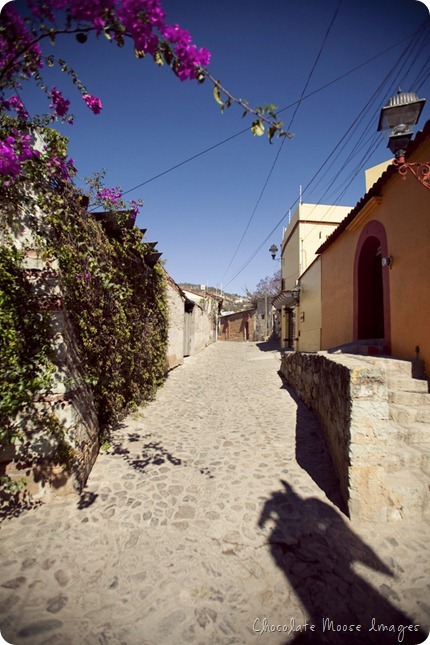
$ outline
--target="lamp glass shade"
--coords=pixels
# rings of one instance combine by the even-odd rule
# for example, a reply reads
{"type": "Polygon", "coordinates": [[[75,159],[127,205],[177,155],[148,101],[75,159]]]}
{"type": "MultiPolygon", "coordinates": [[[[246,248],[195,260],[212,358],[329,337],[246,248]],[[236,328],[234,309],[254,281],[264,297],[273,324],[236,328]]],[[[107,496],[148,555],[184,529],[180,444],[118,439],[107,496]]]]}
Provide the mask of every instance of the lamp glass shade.
{"type": "Polygon", "coordinates": [[[417,123],[421,114],[426,99],[419,99],[416,94],[399,92],[396,96],[391,98],[381,111],[378,127],[378,131],[387,129],[391,130],[401,125],[406,126],[412,126],[417,123]]]}
{"type": "Polygon", "coordinates": [[[392,134],[389,138],[388,144],[387,146],[394,155],[395,155],[401,151],[405,152],[413,135],[412,130],[404,133],[392,134]]]}

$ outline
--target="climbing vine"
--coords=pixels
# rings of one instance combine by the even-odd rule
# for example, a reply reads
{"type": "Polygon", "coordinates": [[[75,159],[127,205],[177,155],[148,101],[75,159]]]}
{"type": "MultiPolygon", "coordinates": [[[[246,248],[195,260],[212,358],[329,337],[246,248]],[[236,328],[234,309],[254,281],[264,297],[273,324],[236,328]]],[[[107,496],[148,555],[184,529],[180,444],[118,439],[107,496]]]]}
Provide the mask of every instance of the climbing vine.
{"type": "MultiPolygon", "coordinates": [[[[84,385],[90,388],[102,433],[133,407],[152,398],[164,378],[164,367],[168,330],[168,320],[164,273],[159,265],[149,266],[146,260],[153,250],[134,223],[139,202],[125,204],[118,189],[103,188],[103,173],[90,179],[88,191],[78,191],[70,181],[61,175],[62,164],[67,158],[67,141],[53,130],[37,127],[29,135],[33,144],[38,136],[42,152],[27,163],[25,180],[0,186],[0,200],[3,214],[0,233],[0,451],[15,444],[19,447],[19,460],[23,467],[36,463],[41,454],[52,463],[60,463],[69,468],[74,467],[74,451],[51,406],[34,404],[50,392],[55,359],[52,353],[52,329],[49,308],[41,309],[41,298],[35,292],[24,263],[26,249],[16,250],[13,237],[26,219],[30,222],[36,254],[50,265],[58,264],[62,306],[72,327],[77,346],[79,382],[67,384],[71,390],[84,385]],[[50,445],[57,447],[47,453],[34,448],[34,437],[41,432],[48,436],[50,445]],[[103,209],[101,213],[91,213],[92,208],[103,209]]],[[[2,123],[5,128],[15,128],[14,120],[8,116],[2,123]]],[[[17,489],[19,482],[9,482],[3,477],[1,483],[17,489]]]]}
{"type": "Polygon", "coordinates": [[[167,337],[167,311],[164,278],[160,267],[149,268],[145,263],[145,255],[152,249],[142,241],[142,234],[136,226],[128,227],[126,213],[112,211],[99,221],[84,208],[70,185],[64,185],[61,191],[48,191],[40,195],[40,204],[51,230],[47,248],[59,261],[65,295],[65,305],[80,341],[84,378],[92,389],[100,424],[105,425],[111,423],[130,407],[152,397],[164,377],[164,365],[167,337]]]}
{"type": "Polygon", "coordinates": [[[28,409],[37,393],[49,387],[52,364],[50,358],[51,344],[48,314],[41,310],[22,265],[24,254],[12,246],[0,245],[0,252],[0,443],[16,443],[20,438],[19,428],[13,423],[18,413],[28,409]]]}

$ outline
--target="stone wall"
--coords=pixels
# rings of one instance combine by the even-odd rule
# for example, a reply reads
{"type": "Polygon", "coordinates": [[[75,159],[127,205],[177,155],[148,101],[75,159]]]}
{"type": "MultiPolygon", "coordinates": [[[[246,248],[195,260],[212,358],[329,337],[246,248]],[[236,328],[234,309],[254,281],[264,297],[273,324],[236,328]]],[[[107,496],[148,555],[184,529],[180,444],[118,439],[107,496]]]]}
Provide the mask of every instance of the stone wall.
{"type": "Polygon", "coordinates": [[[210,297],[206,297],[201,301],[200,305],[195,305],[192,312],[193,320],[193,334],[190,355],[193,355],[201,351],[216,340],[215,333],[215,321],[217,306],[218,306],[217,301],[210,297]]]}
{"type": "Polygon", "coordinates": [[[364,364],[350,355],[321,353],[307,354],[296,352],[284,355],[281,365],[281,371],[289,385],[293,387],[304,402],[315,414],[321,425],[333,463],[339,479],[340,491],[347,505],[351,519],[384,521],[388,519],[390,503],[385,486],[385,470],[383,466],[383,458],[390,446],[388,395],[385,371],[379,367],[369,364],[364,364]]]}
{"type": "Polygon", "coordinates": [[[50,387],[37,396],[26,411],[19,414],[13,421],[17,428],[25,431],[27,437],[31,437],[30,446],[33,463],[23,464],[21,456],[22,449],[21,445],[3,447],[0,451],[0,470],[14,480],[26,479],[26,487],[35,499],[58,493],[79,492],[84,485],[98,454],[99,446],[99,428],[92,394],[80,367],[79,353],[65,307],[60,273],[57,260],[40,256],[35,243],[35,223],[44,217],[41,213],[9,212],[5,209],[9,227],[3,230],[0,240],[8,244],[8,234],[12,233],[16,247],[25,252],[23,267],[27,278],[37,299],[40,310],[49,311],[52,342],[51,358],[54,368],[50,387]],[[70,452],[71,458],[68,464],[60,464],[55,456],[58,443],[50,431],[44,430],[51,423],[50,419],[56,419],[61,437],[70,452]]]}
{"type": "Polygon", "coordinates": [[[184,363],[184,298],[179,288],[166,272],[167,293],[167,297],[169,316],[169,329],[165,368],[166,372],[184,363]]]}

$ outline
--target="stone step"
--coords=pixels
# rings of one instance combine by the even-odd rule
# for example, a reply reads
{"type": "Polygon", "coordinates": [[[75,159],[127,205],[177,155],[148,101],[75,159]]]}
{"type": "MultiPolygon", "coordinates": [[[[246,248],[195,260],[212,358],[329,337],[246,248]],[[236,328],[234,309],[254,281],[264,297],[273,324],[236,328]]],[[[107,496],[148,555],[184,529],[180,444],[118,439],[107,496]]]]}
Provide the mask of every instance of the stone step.
{"type": "Polygon", "coordinates": [[[416,379],[406,376],[398,376],[400,375],[392,376],[390,375],[388,378],[388,388],[389,392],[400,391],[412,392],[429,393],[429,382],[424,379],[416,379]]]}
{"type": "Polygon", "coordinates": [[[407,438],[407,443],[412,445],[417,444],[426,443],[430,441],[430,424],[418,422],[413,424],[409,424],[406,426],[407,438]]]}
{"type": "Polygon", "coordinates": [[[385,482],[387,490],[388,499],[387,518],[389,521],[402,519],[412,521],[421,521],[424,515],[428,510],[430,506],[430,476],[423,473],[417,473],[407,469],[391,473],[387,473],[385,482]]]}
{"type": "Polygon", "coordinates": [[[387,472],[392,473],[406,469],[416,473],[423,472],[426,476],[430,476],[430,442],[409,445],[405,443],[399,442],[385,453],[381,460],[381,464],[383,465],[387,472]]]}
{"type": "Polygon", "coordinates": [[[397,377],[395,376],[419,379],[425,379],[424,362],[418,359],[408,360],[404,359],[400,359],[384,356],[371,356],[357,355],[356,359],[380,367],[386,372],[388,378],[397,377]]]}
{"type": "Polygon", "coordinates": [[[419,408],[414,408],[413,406],[403,405],[395,403],[389,403],[389,412],[390,420],[402,424],[408,424],[417,423],[430,424],[430,406],[424,405],[419,408]]]}
{"type": "Polygon", "coordinates": [[[423,406],[430,406],[430,394],[427,392],[420,392],[410,391],[396,390],[394,391],[389,391],[388,395],[388,399],[389,403],[394,403],[399,405],[416,407],[417,408],[423,406]]]}

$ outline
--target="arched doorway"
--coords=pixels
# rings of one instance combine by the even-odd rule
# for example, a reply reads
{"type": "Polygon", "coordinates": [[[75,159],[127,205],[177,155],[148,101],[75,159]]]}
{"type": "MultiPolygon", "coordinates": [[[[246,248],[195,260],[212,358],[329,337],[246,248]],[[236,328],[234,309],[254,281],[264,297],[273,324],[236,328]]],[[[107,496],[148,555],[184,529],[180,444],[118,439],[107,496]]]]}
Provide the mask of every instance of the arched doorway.
{"type": "Polygon", "coordinates": [[[384,339],[384,351],[390,354],[391,337],[390,326],[389,267],[382,267],[382,258],[388,256],[387,236],[384,227],[381,222],[374,220],[365,225],[357,244],[354,267],[354,340],[377,339],[384,339]]]}
{"type": "Polygon", "coordinates": [[[358,264],[358,312],[357,339],[384,339],[385,334],[384,325],[384,301],[382,267],[382,256],[380,242],[378,238],[370,236],[365,241],[361,249],[358,264]]]}

